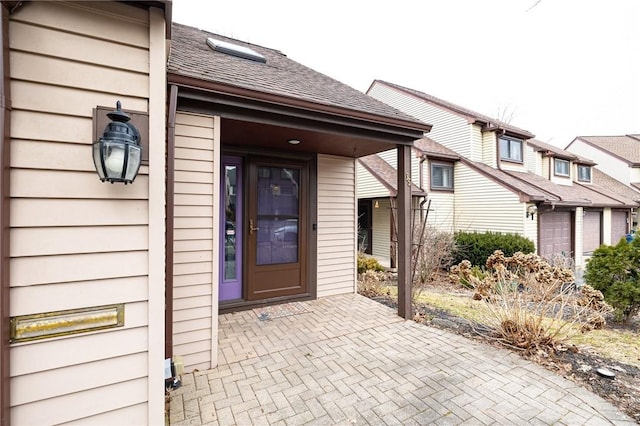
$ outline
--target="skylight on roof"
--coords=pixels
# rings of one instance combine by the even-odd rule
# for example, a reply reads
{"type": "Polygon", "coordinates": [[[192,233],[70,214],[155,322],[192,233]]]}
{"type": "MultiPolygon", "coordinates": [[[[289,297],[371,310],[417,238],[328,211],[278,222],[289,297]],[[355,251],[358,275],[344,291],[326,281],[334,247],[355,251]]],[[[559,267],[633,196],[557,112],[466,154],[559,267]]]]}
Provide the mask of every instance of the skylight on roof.
{"type": "Polygon", "coordinates": [[[266,63],[266,58],[262,55],[249,48],[231,43],[219,40],[209,37],[207,40],[207,44],[215,51],[242,58],[255,61],[257,62],[266,63]]]}

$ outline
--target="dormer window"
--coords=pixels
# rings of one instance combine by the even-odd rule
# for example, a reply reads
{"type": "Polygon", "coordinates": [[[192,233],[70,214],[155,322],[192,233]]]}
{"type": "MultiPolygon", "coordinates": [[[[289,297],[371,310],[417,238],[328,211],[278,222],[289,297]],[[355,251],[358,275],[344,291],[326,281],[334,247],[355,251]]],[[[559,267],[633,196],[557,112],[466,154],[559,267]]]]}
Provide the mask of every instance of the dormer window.
{"type": "Polygon", "coordinates": [[[499,154],[501,160],[516,162],[522,163],[523,159],[523,144],[522,140],[504,136],[499,137],[499,154]]]}
{"type": "Polygon", "coordinates": [[[554,167],[555,175],[567,177],[570,176],[569,169],[569,161],[561,159],[556,158],[555,160],[554,158],[554,167]]]}
{"type": "Polygon", "coordinates": [[[578,180],[581,182],[591,182],[591,166],[583,165],[578,165],[578,180]]]}

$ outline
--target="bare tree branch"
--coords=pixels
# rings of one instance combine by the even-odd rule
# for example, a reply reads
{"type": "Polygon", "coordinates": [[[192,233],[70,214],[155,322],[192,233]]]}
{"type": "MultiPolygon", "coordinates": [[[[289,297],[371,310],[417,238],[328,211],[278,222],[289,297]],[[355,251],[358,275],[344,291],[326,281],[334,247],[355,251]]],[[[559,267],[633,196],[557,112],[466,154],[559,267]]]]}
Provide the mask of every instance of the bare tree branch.
{"type": "Polygon", "coordinates": [[[542,0],[536,0],[536,2],[529,8],[524,12],[528,12],[537,6],[542,0]]]}

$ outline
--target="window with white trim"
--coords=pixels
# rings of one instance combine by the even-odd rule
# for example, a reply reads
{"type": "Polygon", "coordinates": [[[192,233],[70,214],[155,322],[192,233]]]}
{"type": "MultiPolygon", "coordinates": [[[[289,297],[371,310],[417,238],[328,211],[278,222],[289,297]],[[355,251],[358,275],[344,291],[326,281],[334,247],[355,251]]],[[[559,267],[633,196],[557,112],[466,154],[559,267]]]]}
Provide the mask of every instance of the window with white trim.
{"type": "Polygon", "coordinates": [[[569,161],[557,158],[555,158],[554,161],[554,169],[555,175],[562,176],[570,176],[569,169],[569,161]]]}
{"type": "Polygon", "coordinates": [[[437,163],[431,163],[431,174],[430,185],[431,189],[436,190],[453,190],[453,165],[449,164],[437,163]]]}
{"type": "Polygon", "coordinates": [[[499,151],[500,159],[508,161],[521,162],[523,161],[523,141],[518,139],[513,138],[504,136],[499,137],[499,151]]]}
{"type": "Polygon", "coordinates": [[[582,182],[591,182],[591,166],[583,165],[578,165],[578,180],[582,182]]]}

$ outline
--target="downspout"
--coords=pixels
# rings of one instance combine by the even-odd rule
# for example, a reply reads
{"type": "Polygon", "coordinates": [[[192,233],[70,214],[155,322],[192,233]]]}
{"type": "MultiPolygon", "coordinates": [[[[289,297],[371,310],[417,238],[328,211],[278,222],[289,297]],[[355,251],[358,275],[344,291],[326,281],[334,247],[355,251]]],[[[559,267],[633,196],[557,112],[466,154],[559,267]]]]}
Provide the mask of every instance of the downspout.
{"type": "Polygon", "coordinates": [[[171,84],[169,94],[168,116],[167,123],[167,146],[166,201],[166,206],[165,263],[165,359],[173,357],[173,280],[174,240],[174,194],[175,160],[175,125],[177,106],[178,87],[171,84]]]}
{"type": "Polygon", "coordinates": [[[2,57],[0,64],[3,80],[0,86],[0,131],[2,135],[2,147],[0,151],[0,195],[1,199],[0,216],[0,254],[1,258],[0,269],[0,314],[1,318],[0,335],[1,342],[0,357],[0,425],[10,425],[10,289],[10,163],[11,145],[10,132],[11,112],[9,52],[9,11],[3,2],[1,16],[2,57]]]}

